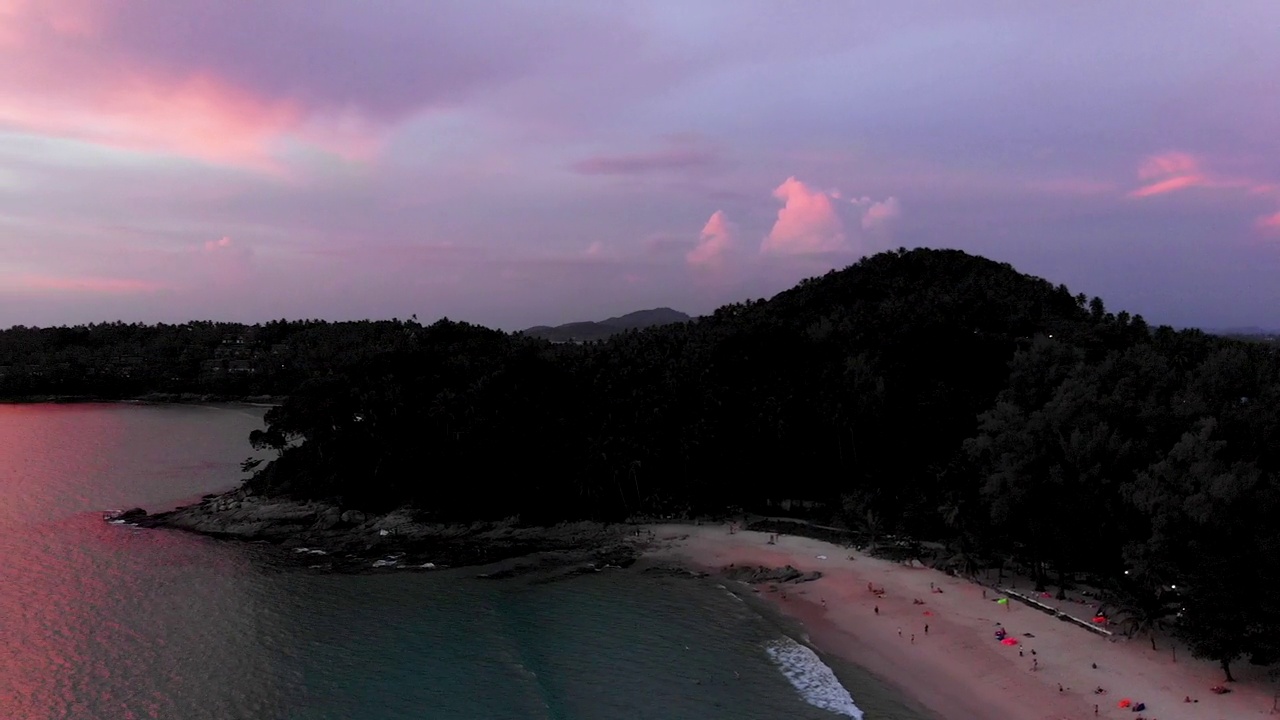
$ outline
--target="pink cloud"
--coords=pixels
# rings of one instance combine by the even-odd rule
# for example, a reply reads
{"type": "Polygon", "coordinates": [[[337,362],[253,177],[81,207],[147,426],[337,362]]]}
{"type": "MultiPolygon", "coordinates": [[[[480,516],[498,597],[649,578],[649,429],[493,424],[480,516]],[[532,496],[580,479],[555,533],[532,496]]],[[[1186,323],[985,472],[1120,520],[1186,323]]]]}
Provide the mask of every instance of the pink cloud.
{"type": "Polygon", "coordinates": [[[1199,162],[1189,154],[1181,152],[1169,152],[1148,157],[1139,169],[1139,178],[1146,180],[1166,177],[1172,175],[1187,175],[1194,176],[1199,174],[1199,162]]]}
{"type": "Polygon", "coordinates": [[[1140,179],[1146,181],[1145,185],[1130,192],[1128,196],[1136,198],[1148,197],[1209,184],[1208,178],[1201,170],[1199,161],[1194,157],[1184,152],[1169,152],[1148,157],[1140,167],[1138,173],[1140,179]]]}
{"type": "Polygon", "coordinates": [[[701,231],[698,243],[686,256],[687,262],[692,266],[709,269],[719,268],[724,264],[727,254],[733,247],[733,231],[723,211],[717,210],[708,220],[701,231]]]}
{"type": "Polygon", "coordinates": [[[217,240],[206,241],[203,247],[205,252],[216,252],[229,249],[234,245],[231,238],[227,236],[224,236],[217,240]]]}
{"type": "MultiPolygon", "coordinates": [[[[1184,152],[1168,152],[1148,157],[1139,167],[1138,176],[1147,183],[1130,192],[1128,197],[1145,198],[1192,188],[1208,188],[1220,190],[1230,190],[1247,194],[1267,196],[1275,193],[1277,188],[1275,183],[1242,176],[1222,175],[1205,169],[1202,162],[1196,157],[1184,152]]],[[[1280,213],[1274,215],[1262,217],[1255,222],[1257,228],[1267,230],[1280,226],[1280,213]]]]}
{"type": "Polygon", "coordinates": [[[204,282],[211,282],[217,285],[236,285],[248,281],[254,272],[252,248],[236,242],[228,236],[223,236],[217,240],[206,241],[200,248],[200,252],[204,256],[194,268],[198,273],[197,277],[204,282]]]}
{"type": "MultiPolygon", "coordinates": [[[[379,151],[387,122],[375,121],[354,103],[324,103],[300,93],[303,78],[295,78],[293,89],[275,93],[254,81],[278,70],[262,66],[257,76],[239,71],[237,58],[197,47],[202,42],[214,46],[228,38],[201,35],[179,41],[194,25],[187,19],[159,16],[135,5],[118,6],[106,0],[68,0],[61,2],[36,2],[32,0],[0,0],[0,128],[136,151],[180,156],[219,165],[278,172],[280,152],[289,146],[313,148],[351,160],[368,160],[379,151]],[[139,33],[135,12],[143,13],[142,23],[174,23],[151,34],[139,33]],[[192,56],[162,57],[172,45],[192,56]],[[159,35],[169,38],[169,45],[154,42],[159,35]]],[[[159,15],[170,14],[168,8],[158,7],[159,15]]]]}
{"type": "Polygon", "coordinates": [[[872,203],[864,212],[861,220],[861,224],[864,230],[882,229],[898,218],[901,214],[900,202],[894,197],[890,197],[885,200],[872,203]]]}
{"type": "Polygon", "coordinates": [[[79,140],[122,149],[176,155],[218,164],[272,172],[280,168],[275,156],[282,141],[289,139],[351,160],[371,157],[379,146],[377,137],[358,124],[311,118],[295,101],[260,98],[213,75],[200,74],[177,78],[153,77],[144,72],[116,77],[89,93],[77,88],[51,88],[49,92],[25,93],[0,80],[0,124],[32,133],[79,140]]]}
{"type": "Polygon", "coordinates": [[[829,195],[812,189],[794,177],[790,177],[773,191],[774,197],[783,202],[784,206],[778,212],[777,219],[761,246],[761,253],[792,255],[836,252],[846,249],[846,242],[842,220],[837,213],[829,195]]]}
{"type": "Polygon", "coordinates": [[[599,241],[594,241],[588,245],[584,252],[584,255],[590,258],[597,258],[602,257],[605,253],[605,246],[603,242],[599,241]]]}
{"type": "Polygon", "coordinates": [[[1153,196],[1193,187],[1206,185],[1204,176],[1190,175],[1184,175],[1163,180],[1146,185],[1131,192],[1129,197],[1140,198],[1153,196]]]}

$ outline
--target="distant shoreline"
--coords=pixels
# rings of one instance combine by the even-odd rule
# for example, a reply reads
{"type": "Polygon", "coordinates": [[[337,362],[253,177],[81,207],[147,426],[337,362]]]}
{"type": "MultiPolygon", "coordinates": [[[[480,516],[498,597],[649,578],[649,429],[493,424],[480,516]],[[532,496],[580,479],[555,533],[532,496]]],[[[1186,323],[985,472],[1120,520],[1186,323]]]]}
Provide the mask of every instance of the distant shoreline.
{"type": "Polygon", "coordinates": [[[123,404],[168,405],[235,404],[265,407],[274,407],[279,405],[286,399],[281,396],[260,395],[248,396],[225,396],[208,394],[184,393],[150,393],[144,395],[121,398],[114,397],[83,395],[40,395],[9,397],[0,398],[0,404],[7,405],[62,404],[123,404]]]}

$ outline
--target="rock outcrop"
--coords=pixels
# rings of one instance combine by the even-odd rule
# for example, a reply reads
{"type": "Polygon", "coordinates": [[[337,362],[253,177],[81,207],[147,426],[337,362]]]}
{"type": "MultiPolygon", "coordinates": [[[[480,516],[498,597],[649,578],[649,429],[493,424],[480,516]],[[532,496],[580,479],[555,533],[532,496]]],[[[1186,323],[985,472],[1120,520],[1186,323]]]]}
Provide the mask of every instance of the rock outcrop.
{"type": "Polygon", "coordinates": [[[817,580],[822,576],[821,572],[815,571],[805,573],[789,565],[779,568],[768,568],[761,566],[729,566],[722,569],[721,573],[729,579],[742,581],[751,584],[774,583],[799,583],[817,580]]]}
{"type": "Polygon", "coordinates": [[[490,565],[519,558],[487,573],[487,578],[506,577],[536,573],[548,576],[570,575],[630,565],[646,546],[648,541],[626,526],[584,522],[532,527],[512,521],[450,524],[427,521],[408,508],[381,515],[343,508],[331,503],[254,496],[242,489],[211,497],[172,511],[148,515],[139,508],[109,519],[122,519],[141,527],[178,529],[223,539],[270,543],[289,551],[280,555],[308,568],[342,572],[366,572],[384,569],[440,569],[450,567],[490,565]]]}

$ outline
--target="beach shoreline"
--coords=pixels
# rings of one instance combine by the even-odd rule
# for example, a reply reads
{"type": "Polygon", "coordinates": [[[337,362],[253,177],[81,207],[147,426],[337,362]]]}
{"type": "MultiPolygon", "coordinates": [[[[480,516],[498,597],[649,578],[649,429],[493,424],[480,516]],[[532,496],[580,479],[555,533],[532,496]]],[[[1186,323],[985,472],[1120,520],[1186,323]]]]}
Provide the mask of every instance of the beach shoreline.
{"type": "Polygon", "coordinates": [[[997,604],[999,593],[980,584],[925,567],[882,560],[820,540],[783,534],[771,545],[769,533],[742,530],[731,534],[727,524],[699,525],[651,525],[658,541],[646,556],[656,561],[677,563],[724,578],[728,566],[778,568],[790,566],[803,573],[821,572],[820,579],[798,583],[766,582],[740,585],[804,627],[807,642],[820,652],[858,666],[943,720],[1070,720],[1092,718],[1164,720],[1217,720],[1272,717],[1272,690],[1256,673],[1231,685],[1231,694],[1215,695],[1208,688],[1222,683],[1218,666],[1179,652],[1176,662],[1166,650],[1153,652],[1147,640],[1102,636],[1020,603],[997,604]],[[1002,645],[993,633],[1003,626],[1017,645],[1002,645]],[[1143,712],[1131,711],[1138,702],[1147,705],[1143,712]],[[1126,698],[1132,706],[1117,707],[1126,698]],[[884,594],[871,593],[868,584],[884,594]]]}

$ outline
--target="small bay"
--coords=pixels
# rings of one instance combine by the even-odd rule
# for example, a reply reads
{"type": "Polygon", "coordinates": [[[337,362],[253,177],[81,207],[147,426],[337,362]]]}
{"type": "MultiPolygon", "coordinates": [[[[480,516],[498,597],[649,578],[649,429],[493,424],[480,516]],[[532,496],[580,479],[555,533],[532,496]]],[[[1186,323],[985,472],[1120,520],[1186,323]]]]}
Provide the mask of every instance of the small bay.
{"type": "MultiPolygon", "coordinates": [[[[631,571],[607,572],[551,583],[476,580],[466,568],[425,574],[398,571],[356,576],[313,573],[282,567],[275,548],[104,523],[101,513],[140,505],[154,511],[235,485],[250,430],[260,426],[263,409],[248,406],[0,405],[0,664],[0,717],[15,720],[138,718],[279,720],[453,718],[830,719],[841,715],[807,702],[768,650],[796,630],[716,584],[631,571]]],[[[889,692],[854,668],[836,666],[840,679],[869,718],[915,718],[889,692]]]]}

